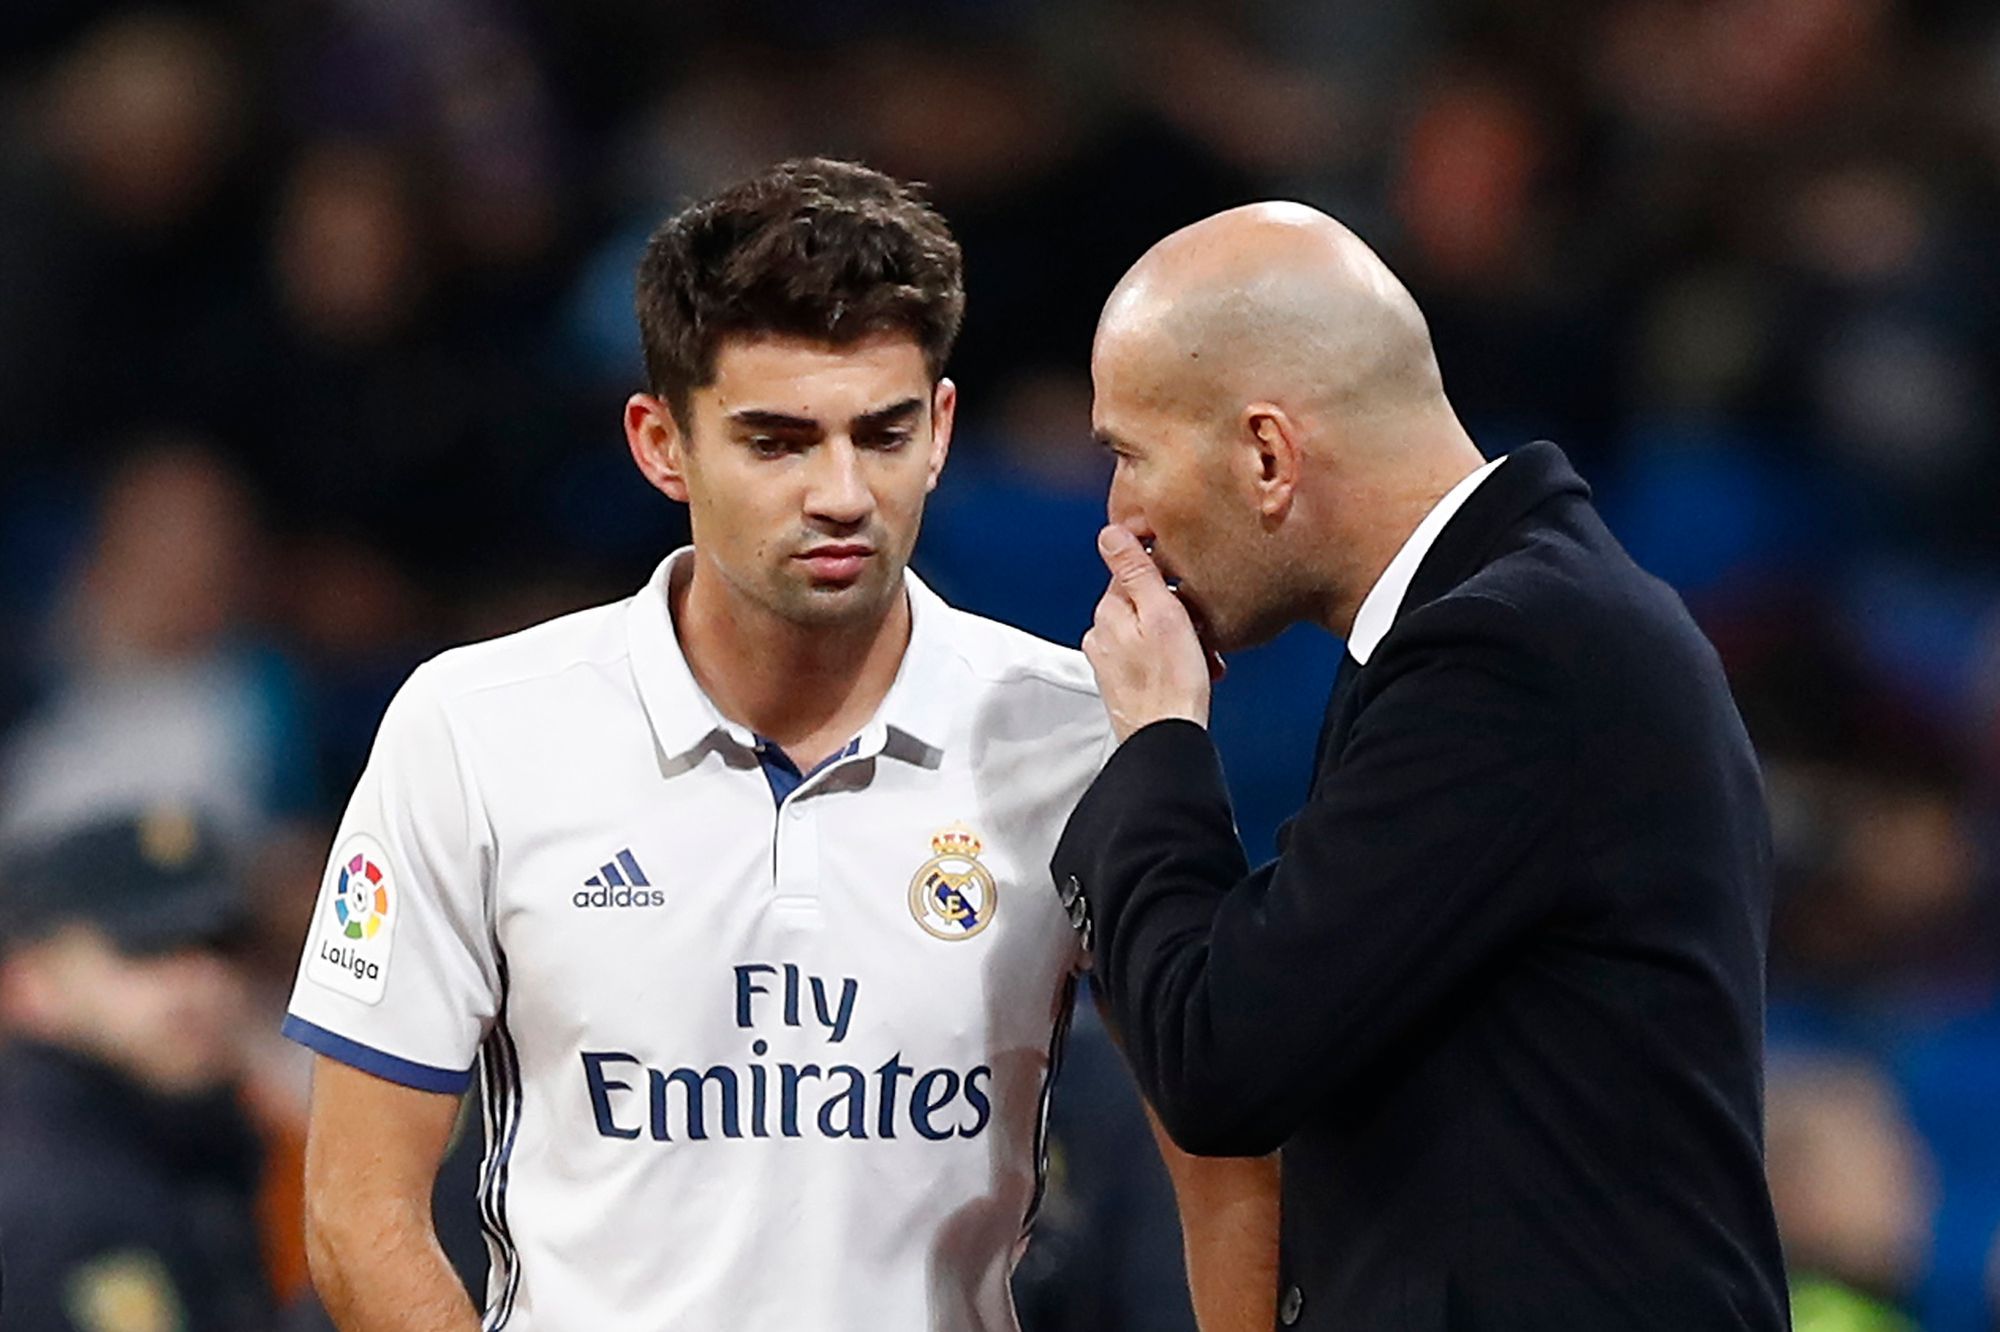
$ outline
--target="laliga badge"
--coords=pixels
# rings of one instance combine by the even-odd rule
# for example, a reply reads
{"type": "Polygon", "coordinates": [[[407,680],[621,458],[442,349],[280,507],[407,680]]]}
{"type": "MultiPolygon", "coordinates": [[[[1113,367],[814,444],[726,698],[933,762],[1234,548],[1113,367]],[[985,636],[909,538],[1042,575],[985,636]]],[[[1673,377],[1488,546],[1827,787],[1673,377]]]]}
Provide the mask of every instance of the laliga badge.
{"type": "Polygon", "coordinates": [[[911,913],[923,930],[940,939],[955,941],[969,938],[985,930],[997,909],[998,885],[989,870],[977,860],[982,847],[980,839],[962,824],[955,824],[932,837],[933,857],[921,866],[910,884],[909,901],[911,913]]]}
{"type": "Polygon", "coordinates": [[[378,842],[365,835],[353,835],[340,845],[328,870],[306,970],[307,977],[323,987],[368,1004],[379,1003],[386,991],[387,971],[396,920],[400,911],[400,886],[391,879],[388,857],[378,842]]]}

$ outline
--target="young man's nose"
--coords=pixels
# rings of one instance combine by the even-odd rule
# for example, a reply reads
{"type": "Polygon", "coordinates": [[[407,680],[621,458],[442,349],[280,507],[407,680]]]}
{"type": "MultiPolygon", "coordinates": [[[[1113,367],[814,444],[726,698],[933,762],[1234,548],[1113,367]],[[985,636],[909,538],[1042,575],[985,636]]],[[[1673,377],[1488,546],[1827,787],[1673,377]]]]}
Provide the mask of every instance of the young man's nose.
{"type": "Polygon", "coordinates": [[[849,441],[831,441],[818,452],[808,502],[812,515],[843,524],[857,523],[868,517],[873,507],[873,496],[863,472],[861,454],[849,441]]]}

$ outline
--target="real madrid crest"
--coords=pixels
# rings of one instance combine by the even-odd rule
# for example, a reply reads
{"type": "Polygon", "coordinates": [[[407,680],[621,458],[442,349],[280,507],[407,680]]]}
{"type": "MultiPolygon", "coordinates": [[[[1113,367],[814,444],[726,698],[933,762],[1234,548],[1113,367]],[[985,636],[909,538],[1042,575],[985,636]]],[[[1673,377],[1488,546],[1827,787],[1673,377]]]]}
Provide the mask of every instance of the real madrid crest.
{"type": "Polygon", "coordinates": [[[991,872],[977,860],[983,846],[979,838],[962,824],[955,824],[931,837],[934,856],[920,867],[910,885],[909,900],[911,912],[921,927],[937,938],[956,941],[972,937],[986,928],[997,909],[998,886],[991,872]]]}

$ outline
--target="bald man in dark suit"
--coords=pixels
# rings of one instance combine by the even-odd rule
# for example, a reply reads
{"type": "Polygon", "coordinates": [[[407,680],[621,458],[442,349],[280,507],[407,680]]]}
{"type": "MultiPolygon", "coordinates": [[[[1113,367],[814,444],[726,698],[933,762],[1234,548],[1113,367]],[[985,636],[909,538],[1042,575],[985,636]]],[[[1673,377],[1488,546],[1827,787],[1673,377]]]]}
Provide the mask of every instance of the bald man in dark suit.
{"type": "Polygon", "coordinates": [[[1789,1326],[1783,1269],[1762,1162],[1763,985],[1770,888],[1767,822],[1758,770],[1715,654],[1671,591],[1636,568],[1599,520],[1586,488],[1555,445],[1535,443],[1488,463],[1450,409],[1423,318],[1401,284],[1353,233],[1313,209],[1276,203],[1229,211],[1168,237],[1129,273],[1106,305],[1093,355],[1096,432],[1117,458],[1102,549],[1113,578],[1085,644],[1122,744],[1069,823],[1052,865],[1072,917],[1095,947],[1096,984],[1142,1085],[1170,1135],[1193,1153],[1251,1156],[1282,1150],[1280,1325],[1375,1332],[1775,1332],[1789,1326]],[[1345,639],[1349,652],[1328,707],[1312,789],[1269,866],[1246,865],[1205,721],[1215,654],[1258,642],[1303,619],[1345,639]]]}

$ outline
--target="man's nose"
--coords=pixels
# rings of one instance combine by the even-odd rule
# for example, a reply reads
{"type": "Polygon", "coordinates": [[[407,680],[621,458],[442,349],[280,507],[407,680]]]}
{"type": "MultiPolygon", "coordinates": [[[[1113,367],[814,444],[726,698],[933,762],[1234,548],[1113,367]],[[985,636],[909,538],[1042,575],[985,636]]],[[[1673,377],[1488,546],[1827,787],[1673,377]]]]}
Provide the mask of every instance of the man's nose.
{"type": "Polygon", "coordinates": [[[1119,479],[1114,477],[1107,496],[1107,519],[1110,523],[1127,528],[1142,540],[1148,540],[1151,534],[1145,529],[1142,510],[1119,479]]]}
{"type": "Polygon", "coordinates": [[[872,511],[874,500],[864,472],[860,451],[848,440],[832,440],[817,451],[812,484],[808,494],[808,505],[811,516],[843,525],[854,525],[866,520],[872,511]]]}

